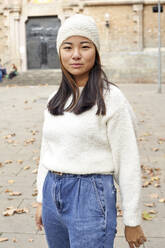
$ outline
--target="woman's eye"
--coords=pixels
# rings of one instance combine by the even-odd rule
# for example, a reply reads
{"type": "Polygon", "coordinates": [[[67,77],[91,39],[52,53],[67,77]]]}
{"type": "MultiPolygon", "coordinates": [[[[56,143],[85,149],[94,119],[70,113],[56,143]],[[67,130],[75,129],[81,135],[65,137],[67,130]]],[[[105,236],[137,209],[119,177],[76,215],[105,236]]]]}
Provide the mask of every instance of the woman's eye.
{"type": "Polygon", "coordinates": [[[68,46],[69,47],[64,47],[65,50],[70,50],[72,48],[68,46]]]}
{"type": "Polygon", "coordinates": [[[91,47],[87,46],[84,46],[81,48],[86,48],[86,49],[91,47]]]}

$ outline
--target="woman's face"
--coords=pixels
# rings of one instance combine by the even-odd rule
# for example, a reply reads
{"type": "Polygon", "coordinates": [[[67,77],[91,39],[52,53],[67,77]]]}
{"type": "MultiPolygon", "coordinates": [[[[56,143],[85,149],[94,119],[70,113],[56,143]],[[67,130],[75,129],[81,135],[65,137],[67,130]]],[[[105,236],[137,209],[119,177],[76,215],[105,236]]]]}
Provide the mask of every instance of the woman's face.
{"type": "Polygon", "coordinates": [[[61,61],[65,69],[73,75],[76,81],[76,82],[88,80],[89,71],[91,70],[94,65],[95,61],[96,51],[95,47],[92,41],[91,41],[87,38],[80,36],[71,36],[63,42],[60,48],[60,53],[61,61]]]}

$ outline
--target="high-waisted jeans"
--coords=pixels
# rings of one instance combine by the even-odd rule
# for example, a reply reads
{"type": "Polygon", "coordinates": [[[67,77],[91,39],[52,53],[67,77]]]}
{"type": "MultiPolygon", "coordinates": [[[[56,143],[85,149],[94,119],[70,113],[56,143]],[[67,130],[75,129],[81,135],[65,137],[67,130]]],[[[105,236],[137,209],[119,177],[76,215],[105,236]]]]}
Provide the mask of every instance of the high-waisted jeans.
{"type": "Polygon", "coordinates": [[[113,248],[114,239],[117,231],[116,228],[116,219],[117,215],[116,204],[116,190],[113,179],[113,175],[93,174],[83,175],[69,174],[58,175],[48,171],[43,187],[42,219],[49,248],[113,248]]]}

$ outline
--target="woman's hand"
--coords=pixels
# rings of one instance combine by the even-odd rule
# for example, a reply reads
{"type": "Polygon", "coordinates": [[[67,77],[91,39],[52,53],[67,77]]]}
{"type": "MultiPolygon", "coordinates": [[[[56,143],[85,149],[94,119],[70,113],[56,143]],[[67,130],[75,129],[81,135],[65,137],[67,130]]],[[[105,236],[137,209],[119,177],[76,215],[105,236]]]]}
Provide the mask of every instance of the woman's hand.
{"type": "Polygon", "coordinates": [[[145,237],[142,229],[140,225],[134,227],[132,226],[125,226],[125,237],[128,243],[130,248],[141,247],[139,246],[143,244],[143,243],[147,241],[146,237],[145,237]]]}
{"type": "Polygon", "coordinates": [[[41,231],[43,226],[42,221],[42,203],[37,203],[38,205],[36,210],[35,219],[36,225],[38,230],[41,231]]]}

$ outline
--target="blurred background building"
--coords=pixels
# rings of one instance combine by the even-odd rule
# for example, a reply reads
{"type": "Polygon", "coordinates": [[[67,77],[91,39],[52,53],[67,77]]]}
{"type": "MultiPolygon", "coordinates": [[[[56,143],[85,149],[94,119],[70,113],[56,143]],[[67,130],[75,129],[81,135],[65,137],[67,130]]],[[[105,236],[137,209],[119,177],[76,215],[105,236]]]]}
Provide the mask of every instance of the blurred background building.
{"type": "MultiPolygon", "coordinates": [[[[20,72],[31,70],[36,70],[57,69],[60,67],[56,49],[56,40],[57,32],[61,24],[66,18],[75,13],[81,13],[93,16],[98,26],[100,34],[101,46],[102,63],[111,80],[116,82],[137,83],[152,83],[157,82],[158,66],[158,14],[156,9],[158,1],[154,0],[88,0],[4,0],[0,0],[0,57],[7,68],[13,63],[17,66],[20,72]]],[[[162,65],[165,65],[165,1],[161,0],[161,39],[162,65]]],[[[162,66],[162,77],[164,83],[165,81],[165,66],[162,66]]]]}

